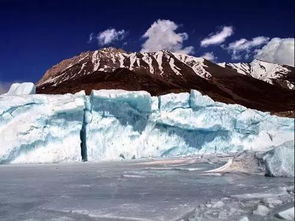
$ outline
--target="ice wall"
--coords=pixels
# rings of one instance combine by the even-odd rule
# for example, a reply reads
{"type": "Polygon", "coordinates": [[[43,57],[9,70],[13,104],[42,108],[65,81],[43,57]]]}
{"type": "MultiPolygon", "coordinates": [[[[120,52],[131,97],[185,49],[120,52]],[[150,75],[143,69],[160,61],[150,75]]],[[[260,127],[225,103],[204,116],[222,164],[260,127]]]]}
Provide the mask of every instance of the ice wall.
{"type": "Polygon", "coordinates": [[[83,95],[69,95],[38,95],[16,96],[0,96],[0,163],[41,163],[50,162],[73,161],[81,161],[80,132],[83,124],[84,106],[85,99],[83,95]]]}
{"type": "Polygon", "coordinates": [[[116,159],[127,159],[147,157],[159,157],[174,156],[208,152],[231,152],[248,149],[257,150],[265,150],[282,144],[288,141],[294,141],[294,121],[290,118],[283,118],[246,108],[239,105],[229,105],[216,102],[194,90],[189,93],[169,94],[158,97],[153,97],[145,91],[131,92],[120,90],[94,90],[91,95],[86,97],[84,93],[59,95],[0,96],[0,163],[80,161],[82,159],[92,161],[116,159]]]}
{"type": "Polygon", "coordinates": [[[231,105],[215,102],[207,96],[202,96],[198,91],[192,90],[191,93],[169,94],[158,97],[152,97],[146,92],[136,92],[105,90],[93,91],[90,97],[89,120],[86,126],[86,138],[88,159],[92,161],[105,159],[136,158],[146,157],[173,156],[209,152],[233,152],[247,149],[252,150],[266,150],[272,146],[276,146],[293,139],[294,124],[293,119],[276,117],[269,114],[249,109],[239,105],[231,105]]]}

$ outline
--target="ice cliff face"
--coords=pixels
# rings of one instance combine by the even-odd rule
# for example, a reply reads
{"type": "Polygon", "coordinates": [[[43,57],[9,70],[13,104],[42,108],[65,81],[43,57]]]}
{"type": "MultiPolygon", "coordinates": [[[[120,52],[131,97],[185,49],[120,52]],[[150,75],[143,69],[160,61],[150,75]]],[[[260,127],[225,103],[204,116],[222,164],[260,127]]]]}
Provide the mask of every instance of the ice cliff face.
{"type": "Polygon", "coordinates": [[[85,97],[78,95],[71,95],[57,95],[53,96],[47,95],[34,95],[12,96],[0,96],[0,163],[38,163],[68,161],[77,161],[81,160],[80,134],[83,123],[85,97]]]}
{"type": "Polygon", "coordinates": [[[88,155],[88,160],[93,160],[127,158],[136,158],[152,156],[173,156],[182,155],[200,152],[221,152],[236,151],[246,149],[260,150],[266,149],[272,145],[276,145],[280,144],[286,140],[292,140],[294,125],[292,119],[275,117],[268,114],[249,109],[239,105],[228,105],[214,101],[207,96],[203,96],[197,91],[191,91],[191,93],[169,94],[157,97],[152,97],[146,92],[108,91],[102,90],[93,92],[90,97],[91,108],[90,113],[91,118],[88,122],[86,128],[88,155]]]}
{"type": "Polygon", "coordinates": [[[230,105],[214,101],[207,96],[203,96],[197,91],[193,90],[189,93],[170,94],[154,97],[143,91],[134,92],[119,90],[101,90],[92,92],[90,96],[86,96],[84,93],[60,95],[0,96],[0,163],[79,161],[83,159],[93,161],[115,159],[127,159],[147,157],[156,157],[175,156],[208,152],[232,152],[246,149],[259,150],[265,150],[273,146],[277,146],[287,141],[293,141],[294,121],[290,118],[283,118],[274,116],[238,105],[230,105]]]}

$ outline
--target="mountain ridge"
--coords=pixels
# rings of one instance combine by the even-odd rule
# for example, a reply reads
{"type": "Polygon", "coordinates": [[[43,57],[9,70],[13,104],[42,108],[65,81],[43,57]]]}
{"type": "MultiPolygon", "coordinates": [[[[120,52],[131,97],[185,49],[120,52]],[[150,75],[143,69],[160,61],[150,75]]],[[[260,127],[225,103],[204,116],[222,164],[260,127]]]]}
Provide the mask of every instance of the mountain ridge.
{"type": "Polygon", "coordinates": [[[244,75],[248,75],[252,77],[266,82],[272,84],[280,86],[284,88],[290,89],[293,90],[295,89],[294,78],[294,67],[286,65],[282,65],[269,62],[257,59],[254,59],[252,62],[248,63],[227,63],[225,62],[217,64],[219,65],[226,68],[230,68],[237,71],[239,73],[244,75]]]}
{"type": "Polygon", "coordinates": [[[265,62],[258,61],[254,64],[245,65],[246,63],[236,66],[232,65],[232,63],[216,64],[205,59],[183,54],[170,52],[165,50],[154,52],[137,52],[129,53],[120,49],[110,48],[105,48],[100,50],[84,52],[79,55],[72,58],[63,60],[58,64],[47,70],[43,77],[37,83],[37,93],[53,94],[74,93],[84,89],[88,95],[92,89],[113,89],[138,90],[144,90],[149,92],[153,95],[160,95],[172,92],[184,92],[193,89],[199,90],[202,94],[206,94],[215,100],[227,103],[235,103],[243,105],[247,107],[270,112],[293,112],[294,108],[294,68],[289,66],[285,66],[274,64],[267,66],[266,70],[270,69],[273,70],[270,75],[277,78],[259,78],[259,74],[256,76],[254,72],[258,70],[262,73],[270,73],[266,71],[262,72],[265,62]],[[247,70],[255,70],[249,73],[248,74],[247,70]],[[249,67],[244,70],[241,67],[249,67]]]}

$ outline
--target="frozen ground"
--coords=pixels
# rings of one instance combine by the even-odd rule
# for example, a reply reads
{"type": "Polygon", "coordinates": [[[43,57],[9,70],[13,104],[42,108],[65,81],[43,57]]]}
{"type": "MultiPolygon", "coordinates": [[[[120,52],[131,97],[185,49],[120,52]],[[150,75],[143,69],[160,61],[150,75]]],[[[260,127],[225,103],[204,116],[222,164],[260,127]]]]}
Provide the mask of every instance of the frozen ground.
{"type": "Polygon", "coordinates": [[[0,166],[0,221],[29,220],[53,220],[57,221],[88,220],[97,220],[104,221],[117,220],[140,221],[153,220],[157,221],[162,220],[168,221],[179,220],[240,220],[243,216],[243,220],[279,220],[276,214],[291,207],[294,202],[294,183],[293,178],[276,178],[266,177],[260,174],[232,173],[209,173],[205,172],[223,165],[229,158],[223,156],[215,157],[208,156],[201,158],[182,158],[151,160],[142,160],[90,163],[44,164],[31,165],[11,164],[0,166]]]}

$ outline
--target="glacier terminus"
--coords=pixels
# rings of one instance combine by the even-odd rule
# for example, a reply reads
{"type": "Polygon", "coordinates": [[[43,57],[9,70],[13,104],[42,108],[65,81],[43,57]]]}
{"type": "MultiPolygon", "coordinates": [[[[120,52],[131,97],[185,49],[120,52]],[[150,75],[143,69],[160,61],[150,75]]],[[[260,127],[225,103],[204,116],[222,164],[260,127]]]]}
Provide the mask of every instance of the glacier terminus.
{"type": "Polygon", "coordinates": [[[82,91],[76,94],[54,95],[45,95],[37,94],[21,95],[10,93],[0,96],[0,142],[2,146],[0,150],[0,163],[41,163],[79,161],[84,160],[90,161],[160,157],[185,156],[194,154],[209,153],[228,153],[246,150],[259,151],[266,151],[288,142],[294,142],[294,122],[292,118],[277,117],[268,113],[246,108],[240,105],[217,102],[195,90],[188,93],[168,94],[160,96],[151,96],[148,92],[142,91],[106,90],[93,90],[89,97],[82,91]]]}

